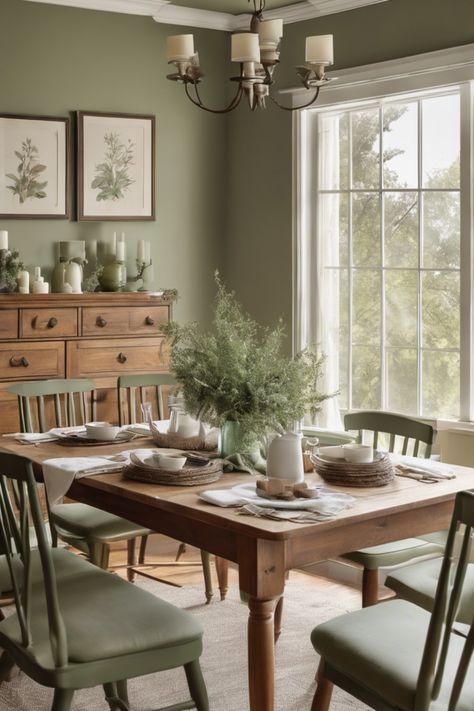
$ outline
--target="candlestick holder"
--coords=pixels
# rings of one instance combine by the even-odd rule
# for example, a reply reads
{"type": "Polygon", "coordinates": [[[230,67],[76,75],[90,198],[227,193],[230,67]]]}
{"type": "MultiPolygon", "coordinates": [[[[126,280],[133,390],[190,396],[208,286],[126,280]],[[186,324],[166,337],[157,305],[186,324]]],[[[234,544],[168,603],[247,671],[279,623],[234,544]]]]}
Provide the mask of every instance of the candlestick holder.
{"type": "Polygon", "coordinates": [[[143,292],[150,291],[153,283],[154,276],[153,263],[151,258],[148,262],[140,262],[137,260],[138,279],[142,279],[143,282],[141,287],[137,290],[143,292]]]}

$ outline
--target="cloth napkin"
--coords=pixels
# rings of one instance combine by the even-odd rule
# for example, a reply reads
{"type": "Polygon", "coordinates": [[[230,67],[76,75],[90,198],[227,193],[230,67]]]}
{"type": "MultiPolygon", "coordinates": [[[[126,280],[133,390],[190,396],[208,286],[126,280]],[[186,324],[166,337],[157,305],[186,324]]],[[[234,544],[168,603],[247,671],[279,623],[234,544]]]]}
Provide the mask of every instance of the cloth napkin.
{"type": "Polygon", "coordinates": [[[51,441],[59,438],[60,434],[69,434],[85,432],[85,426],[73,426],[75,427],[53,428],[46,432],[42,433],[15,433],[3,435],[3,436],[13,438],[24,444],[31,444],[33,443],[51,441]]]}
{"type": "MultiPolygon", "coordinates": [[[[124,426],[126,427],[122,428],[135,434],[144,435],[150,435],[150,427],[148,423],[136,423],[135,424],[124,426]]],[[[158,420],[153,422],[154,426],[155,426],[161,434],[167,434],[170,422],[169,420],[158,420]]]]}
{"type": "Polygon", "coordinates": [[[290,511],[280,509],[264,508],[254,504],[246,504],[237,510],[237,514],[257,517],[280,521],[290,521],[300,523],[320,522],[334,517],[337,513],[326,513],[313,510],[308,510],[290,511]]]}
{"type": "Polygon", "coordinates": [[[434,460],[404,455],[394,454],[390,454],[390,459],[395,466],[400,466],[407,469],[408,475],[411,467],[415,473],[424,473],[436,479],[442,480],[447,479],[452,479],[456,478],[454,471],[445,463],[434,460]]]}
{"type": "Polygon", "coordinates": [[[91,476],[101,473],[120,471],[130,463],[130,450],[116,455],[107,456],[71,457],[56,458],[45,460],[42,466],[46,492],[50,506],[59,503],[68,490],[75,479],[91,476]]]}

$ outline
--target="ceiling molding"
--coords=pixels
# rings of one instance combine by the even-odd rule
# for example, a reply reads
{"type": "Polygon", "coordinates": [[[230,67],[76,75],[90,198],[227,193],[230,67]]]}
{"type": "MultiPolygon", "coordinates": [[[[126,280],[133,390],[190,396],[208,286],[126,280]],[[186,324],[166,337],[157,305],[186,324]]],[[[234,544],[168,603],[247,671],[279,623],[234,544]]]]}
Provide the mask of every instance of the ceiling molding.
{"type": "MultiPolygon", "coordinates": [[[[26,0],[30,2],[39,2],[45,4],[52,4],[93,10],[150,16],[158,23],[204,28],[231,32],[243,28],[248,28],[250,12],[238,15],[222,12],[217,12],[175,5],[169,0],[26,0]]],[[[390,0],[304,0],[296,4],[265,11],[265,19],[282,18],[286,24],[312,19],[326,15],[352,10],[362,7],[389,1],[390,0]]]]}

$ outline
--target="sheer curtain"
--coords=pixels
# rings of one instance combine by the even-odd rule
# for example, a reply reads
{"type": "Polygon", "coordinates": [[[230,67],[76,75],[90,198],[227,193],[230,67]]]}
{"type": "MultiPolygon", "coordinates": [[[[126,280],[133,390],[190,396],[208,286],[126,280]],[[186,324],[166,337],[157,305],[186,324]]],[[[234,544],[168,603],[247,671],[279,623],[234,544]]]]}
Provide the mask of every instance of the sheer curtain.
{"type": "MultiPolygon", "coordinates": [[[[314,169],[310,165],[306,171],[307,161],[318,160],[318,186],[320,190],[338,190],[340,165],[339,154],[339,117],[335,115],[314,117],[318,122],[318,139],[315,151],[311,151],[305,139],[306,131],[302,130],[300,185],[300,201],[297,218],[298,222],[296,260],[296,343],[298,348],[316,345],[318,352],[326,355],[320,386],[324,393],[333,393],[339,391],[339,249],[340,229],[339,224],[340,194],[331,192],[321,195],[316,211],[316,219],[312,221],[309,216],[312,211],[309,201],[316,200],[315,192],[310,185],[309,175],[314,169]]],[[[318,417],[317,426],[339,430],[343,428],[337,396],[326,401],[318,417]]]]}

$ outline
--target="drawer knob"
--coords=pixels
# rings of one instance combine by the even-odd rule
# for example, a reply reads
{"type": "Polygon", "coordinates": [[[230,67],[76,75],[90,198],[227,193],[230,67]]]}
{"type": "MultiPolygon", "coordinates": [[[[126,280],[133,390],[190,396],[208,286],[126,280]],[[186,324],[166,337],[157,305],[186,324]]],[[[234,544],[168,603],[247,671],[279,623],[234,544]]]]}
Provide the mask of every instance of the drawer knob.
{"type": "Polygon", "coordinates": [[[155,324],[155,320],[150,316],[147,316],[145,319],[146,326],[147,325],[153,326],[155,324]]]}
{"type": "Polygon", "coordinates": [[[102,316],[98,316],[96,320],[96,322],[97,326],[102,328],[106,326],[107,325],[107,321],[102,316]]]}
{"type": "Polygon", "coordinates": [[[127,356],[122,352],[120,352],[117,357],[117,359],[120,363],[124,364],[127,360],[127,356]]]}
{"type": "Polygon", "coordinates": [[[55,317],[51,317],[48,321],[47,323],[47,327],[49,328],[53,328],[57,325],[58,321],[59,320],[55,317]]]}
{"type": "Polygon", "coordinates": [[[12,355],[9,362],[11,367],[27,367],[29,366],[29,362],[27,358],[26,357],[16,358],[12,355]]]}

